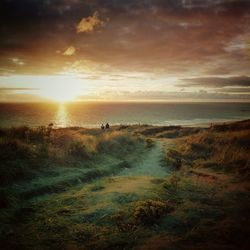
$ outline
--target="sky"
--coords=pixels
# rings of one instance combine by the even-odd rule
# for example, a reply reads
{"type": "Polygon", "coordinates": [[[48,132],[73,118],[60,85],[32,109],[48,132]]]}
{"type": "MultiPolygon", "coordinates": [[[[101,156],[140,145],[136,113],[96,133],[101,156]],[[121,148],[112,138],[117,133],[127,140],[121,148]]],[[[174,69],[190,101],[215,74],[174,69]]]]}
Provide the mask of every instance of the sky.
{"type": "Polygon", "coordinates": [[[243,101],[250,102],[250,0],[90,0],[0,0],[0,102],[69,101],[220,101],[243,101]]]}

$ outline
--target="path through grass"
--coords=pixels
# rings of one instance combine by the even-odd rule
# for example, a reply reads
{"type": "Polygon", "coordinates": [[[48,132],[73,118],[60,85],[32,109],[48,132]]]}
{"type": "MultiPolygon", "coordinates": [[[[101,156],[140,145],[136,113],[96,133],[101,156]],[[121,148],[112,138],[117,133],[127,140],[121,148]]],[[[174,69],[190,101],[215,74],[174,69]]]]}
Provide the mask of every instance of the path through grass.
{"type": "Polygon", "coordinates": [[[157,141],[152,149],[143,157],[142,161],[135,166],[131,168],[127,168],[123,170],[123,171],[119,173],[119,176],[144,176],[161,177],[165,177],[169,175],[171,173],[167,169],[163,167],[161,163],[163,156],[163,149],[161,143],[162,142],[157,141]]]}

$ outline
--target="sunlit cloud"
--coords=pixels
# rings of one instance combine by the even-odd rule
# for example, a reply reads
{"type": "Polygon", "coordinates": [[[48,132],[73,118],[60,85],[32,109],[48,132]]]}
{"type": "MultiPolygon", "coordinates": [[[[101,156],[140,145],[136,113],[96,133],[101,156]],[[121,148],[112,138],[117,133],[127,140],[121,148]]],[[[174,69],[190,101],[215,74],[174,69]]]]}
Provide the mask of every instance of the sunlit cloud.
{"type": "Polygon", "coordinates": [[[23,66],[25,64],[21,59],[17,58],[11,58],[10,60],[15,64],[21,66],[23,66]]]}
{"type": "Polygon", "coordinates": [[[34,90],[38,90],[38,88],[14,88],[4,87],[0,87],[0,91],[22,91],[29,90],[27,91],[34,90]]]}
{"type": "Polygon", "coordinates": [[[95,11],[92,16],[86,17],[88,18],[83,18],[79,23],[76,28],[78,34],[79,33],[88,33],[94,31],[94,29],[105,25],[105,21],[104,21],[99,18],[99,14],[98,11],[95,11]]]}
{"type": "Polygon", "coordinates": [[[23,88],[29,88],[36,87],[45,91],[36,91],[41,97],[59,99],[60,81],[67,94],[61,99],[73,99],[86,93],[82,93],[82,85],[92,91],[91,95],[103,98],[95,93],[105,91],[124,91],[122,97],[131,98],[133,91],[140,100],[138,90],[156,91],[152,96],[145,92],[142,98],[169,98],[169,92],[178,92],[183,88],[182,99],[185,95],[191,98],[191,91],[193,98],[199,98],[203,91],[208,91],[207,95],[212,95],[209,91],[225,91],[219,95],[222,99],[228,96],[223,93],[234,95],[241,98],[231,87],[249,87],[250,67],[250,32],[249,28],[250,18],[250,2],[246,0],[180,0],[168,1],[156,0],[97,1],[69,0],[47,1],[30,1],[30,5],[21,4],[19,0],[3,1],[1,5],[2,13],[0,27],[0,87],[23,88]],[[70,90],[77,81],[82,82],[74,91],[70,90]],[[168,94],[156,94],[160,90],[165,90],[168,94]],[[68,81],[61,78],[68,76],[68,81]]]}
{"type": "Polygon", "coordinates": [[[68,47],[64,52],[63,55],[66,56],[71,56],[75,54],[76,52],[76,50],[74,46],[72,46],[68,47]]]}
{"type": "Polygon", "coordinates": [[[242,101],[246,101],[250,98],[250,93],[241,93],[243,92],[230,93],[215,91],[210,91],[210,92],[202,90],[200,91],[191,92],[187,91],[146,91],[101,91],[95,94],[91,95],[86,95],[78,96],[78,101],[95,100],[103,100],[126,101],[183,101],[190,101],[194,100],[199,101],[230,101],[235,100],[240,98],[242,101]]]}
{"type": "MultiPolygon", "coordinates": [[[[46,100],[55,101],[59,102],[72,101],[78,96],[85,92],[86,94],[87,89],[84,84],[84,80],[71,75],[46,75],[48,76],[42,75],[35,75],[37,76],[27,75],[20,76],[12,76],[0,77],[0,93],[1,91],[10,95],[14,92],[16,93],[22,92],[20,93],[34,96],[34,90],[36,95],[40,96],[42,99],[46,100]],[[1,82],[5,82],[5,84],[1,86],[1,82]],[[28,87],[22,87],[26,85],[28,87]],[[8,88],[5,87],[8,85],[8,88]]],[[[30,101],[28,98],[26,101],[30,101]]]]}

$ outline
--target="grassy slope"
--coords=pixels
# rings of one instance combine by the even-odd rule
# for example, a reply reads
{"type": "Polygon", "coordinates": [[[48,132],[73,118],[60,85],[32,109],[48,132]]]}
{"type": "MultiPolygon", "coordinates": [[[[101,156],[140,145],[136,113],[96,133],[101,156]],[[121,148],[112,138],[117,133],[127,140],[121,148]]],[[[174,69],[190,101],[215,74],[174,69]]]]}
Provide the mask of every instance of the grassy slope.
{"type": "Polygon", "coordinates": [[[9,217],[12,218],[14,213],[27,203],[33,200],[42,199],[44,195],[63,192],[74,186],[80,185],[101,177],[112,175],[126,167],[130,167],[136,162],[140,160],[140,154],[147,150],[145,141],[138,136],[133,136],[124,131],[113,131],[111,130],[103,132],[96,129],[66,129],[50,130],[46,128],[39,128],[33,129],[25,127],[5,129],[0,130],[0,149],[1,153],[0,158],[0,195],[1,221],[7,223],[2,223],[0,228],[2,233],[8,230],[4,227],[9,224],[9,217]]]}
{"type": "MultiPolygon", "coordinates": [[[[162,160],[162,166],[173,169],[172,175],[165,178],[158,178],[150,176],[108,177],[99,178],[87,185],[79,185],[67,191],[57,194],[49,195],[44,199],[30,203],[17,212],[11,228],[3,232],[2,243],[9,247],[48,249],[129,249],[133,248],[138,249],[248,249],[249,227],[250,217],[248,212],[250,208],[249,183],[249,169],[250,121],[218,126],[207,129],[171,127],[157,128],[149,126],[137,127],[122,127],[120,131],[139,134],[160,140],[165,149],[165,156],[162,160]]],[[[138,151],[132,150],[129,154],[117,153],[111,158],[120,161],[120,167],[129,167],[127,157],[138,156],[138,151]]],[[[80,131],[76,134],[82,133],[97,136],[95,131],[80,131]]],[[[108,149],[103,156],[110,158],[108,149]]],[[[153,143],[149,139],[147,144],[150,148],[153,143]]],[[[122,145],[128,144],[127,140],[123,139],[122,145]]],[[[87,160],[95,166],[96,162],[92,160],[87,160]]]]}
{"type": "MultiPolygon", "coordinates": [[[[171,228],[171,234],[180,238],[169,239],[169,234],[162,236],[158,239],[159,244],[159,248],[164,245],[175,246],[179,248],[212,249],[248,249],[250,232],[249,228],[250,222],[249,210],[250,208],[250,184],[249,180],[250,168],[250,159],[249,155],[250,143],[250,120],[237,123],[218,125],[205,129],[201,129],[198,133],[193,134],[191,127],[189,136],[181,136],[175,139],[176,146],[171,148],[166,148],[165,161],[166,164],[177,170],[165,186],[170,198],[175,198],[180,203],[169,217],[163,219],[167,229],[171,228]]],[[[151,240],[148,241],[145,246],[149,246],[151,240]]],[[[159,133],[153,136],[159,137],[159,133]]],[[[184,130],[188,131],[189,127],[184,130]]]]}

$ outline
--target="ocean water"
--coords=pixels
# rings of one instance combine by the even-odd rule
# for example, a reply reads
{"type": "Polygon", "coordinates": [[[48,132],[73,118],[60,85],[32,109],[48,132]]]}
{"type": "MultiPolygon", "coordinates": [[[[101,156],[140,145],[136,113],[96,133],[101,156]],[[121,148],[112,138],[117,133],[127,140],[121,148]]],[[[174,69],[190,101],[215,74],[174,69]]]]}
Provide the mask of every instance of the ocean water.
{"type": "Polygon", "coordinates": [[[33,127],[46,125],[52,122],[57,127],[79,126],[88,127],[99,127],[101,123],[109,122],[111,125],[124,124],[142,124],[165,125],[203,125],[215,122],[233,121],[250,118],[250,103],[72,103],[68,104],[36,103],[22,103],[17,104],[11,103],[2,103],[0,106],[0,127],[7,127],[27,125],[33,127]]]}

